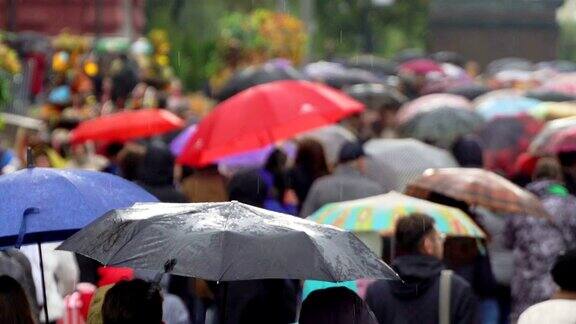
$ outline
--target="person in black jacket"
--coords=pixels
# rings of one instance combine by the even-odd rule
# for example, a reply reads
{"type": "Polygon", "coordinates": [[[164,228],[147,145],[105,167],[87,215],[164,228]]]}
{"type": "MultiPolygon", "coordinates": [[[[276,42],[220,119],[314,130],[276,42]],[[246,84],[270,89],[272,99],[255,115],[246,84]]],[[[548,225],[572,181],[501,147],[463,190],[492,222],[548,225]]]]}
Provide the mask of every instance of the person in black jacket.
{"type": "MultiPolygon", "coordinates": [[[[393,261],[392,266],[399,275],[403,281],[390,281],[380,280],[369,286],[366,297],[367,302],[381,324],[439,323],[440,276],[444,268],[442,263],[443,253],[443,236],[435,229],[434,220],[426,215],[416,213],[400,219],[396,226],[395,239],[399,256],[393,261]]],[[[470,286],[466,281],[457,275],[451,274],[450,279],[449,323],[474,323],[476,319],[476,301],[470,286]]]]}

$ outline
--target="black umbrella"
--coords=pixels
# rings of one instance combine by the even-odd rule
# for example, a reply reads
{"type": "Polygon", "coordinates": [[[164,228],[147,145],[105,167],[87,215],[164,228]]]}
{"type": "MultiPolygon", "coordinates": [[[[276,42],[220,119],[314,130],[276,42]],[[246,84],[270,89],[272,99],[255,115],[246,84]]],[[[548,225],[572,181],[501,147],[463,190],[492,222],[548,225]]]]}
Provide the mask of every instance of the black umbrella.
{"type": "Polygon", "coordinates": [[[364,103],[368,109],[372,109],[377,110],[382,108],[399,109],[400,106],[408,101],[407,97],[405,96],[395,88],[381,84],[376,84],[370,83],[368,84],[360,84],[354,85],[345,89],[345,92],[352,97],[364,103]]]}
{"type": "Polygon", "coordinates": [[[220,203],[177,204],[155,203],[137,204],[129,208],[112,210],[65,241],[58,249],[70,251],[92,258],[106,265],[123,266],[139,269],[163,272],[167,268],[173,274],[217,281],[228,281],[262,279],[312,279],[328,281],[343,281],[361,278],[398,278],[396,274],[367,247],[351,233],[291,216],[273,212],[236,202],[220,203]]]}
{"type": "Polygon", "coordinates": [[[468,85],[465,85],[452,88],[447,90],[446,92],[449,93],[462,96],[472,101],[473,100],[482,95],[490,91],[491,90],[487,87],[482,85],[476,84],[472,84],[468,85]]]}
{"type": "Polygon", "coordinates": [[[232,77],[222,88],[216,95],[216,99],[222,101],[227,99],[240,92],[256,85],[262,84],[279,80],[305,80],[306,78],[303,74],[289,65],[285,64],[266,63],[260,66],[254,66],[246,68],[235,74],[232,77]]]}
{"type": "Polygon", "coordinates": [[[576,97],[566,94],[560,92],[550,91],[535,90],[533,91],[529,91],[526,95],[526,97],[533,98],[541,101],[552,102],[559,102],[572,101],[576,100],[576,97]]]}
{"type": "Polygon", "coordinates": [[[345,64],[347,67],[360,69],[368,71],[380,77],[395,75],[397,71],[397,64],[391,61],[372,55],[360,55],[350,58],[345,64]]]}
{"type": "Polygon", "coordinates": [[[437,52],[430,55],[430,58],[438,62],[445,63],[450,63],[458,66],[463,67],[466,65],[466,58],[462,55],[458,53],[449,51],[439,51],[441,52],[437,52]]]}

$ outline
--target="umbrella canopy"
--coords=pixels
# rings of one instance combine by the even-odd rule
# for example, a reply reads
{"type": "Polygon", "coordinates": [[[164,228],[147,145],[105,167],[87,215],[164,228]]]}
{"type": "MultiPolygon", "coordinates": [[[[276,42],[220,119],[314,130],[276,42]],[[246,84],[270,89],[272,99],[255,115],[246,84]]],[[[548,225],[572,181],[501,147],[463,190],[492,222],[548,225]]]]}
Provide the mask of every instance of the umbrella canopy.
{"type": "Polygon", "coordinates": [[[517,89],[501,89],[499,90],[490,91],[486,93],[475,98],[473,102],[474,107],[477,107],[481,105],[485,102],[495,100],[493,99],[498,99],[510,97],[520,97],[525,95],[525,91],[517,89]]]}
{"type": "Polygon", "coordinates": [[[537,197],[495,173],[486,170],[473,168],[448,168],[444,169],[432,169],[425,172],[422,176],[411,183],[407,188],[406,193],[417,198],[427,199],[431,193],[437,193],[466,203],[472,207],[480,206],[496,212],[507,213],[522,213],[534,215],[544,215],[545,212],[537,197]]]}
{"type": "Polygon", "coordinates": [[[563,73],[572,72],[576,72],[576,63],[572,62],[573,61],[561,60],[553,60],[555,61],[551,61],[541,62],[537,64],[537,68],[540,69],[550,69],[563,73]]]}
{"type": "Polygon", "coordinates": [[[365,70],[354,68],[348,68],[342,64],[330,62],[321,61],[309,64],[303,69],[303,71],[307,77],[313,80],[322,82],[334,88],[341,89],[347,86],[350,86],[355,84],[370,83],[379,83],[381,80],[374,74],[365,70]]]}
{"type": "Polygon", "coordinates": [[[403,137],[411,137],[442,148],[450,149],[452,145],[459,137],[473,133],[484,123],[484,119],[480,115],[473,111],[465,109],[449,108],[441,108],[419,114],[404,124],[399,126],[399,134],[403,137]]]}
{"type": "Polygon", "coordinates": [[[408,196],[395,192],[390,192],[386,194],[351,201],[332,203],[326,205],[307,218],[321,224],[333,225],[348,231],[361,232],[379,232],[383,234],[390,234],[394,233],[396,221],[400,218],[415,212],[424,213],[434,218],[438,230],[446,235],[482,238],[486,237],[483,231],[463,212],[459,209],[408,196]]]}
{"type": "Polygon", "coordinates": [[[547,148],[547,151],[553,154],[573,152],[576,152],[576,127],[572,127],[560,131],[554,135],[552,137],[547,148]]]}
{"type": "Polygon", "coordinates": [[[395,75],[397,71],[397,64],[391,61],[372,55],[359,55],[351,58],[346,62],[346,66],[350,68],[362,69],[370,72],[376,75],[376,76],[383,77],[391,75],[395,75]]]}
{"type": "Polygon", "coordinates": [[[397,117],[398,123],[403,124],[420,113],[442,108],[448,107],[472,109],[472,106],[469,100],[461,96],[450,94],[432,94],[423,96],[404,104],[398,112],[397,117]]]}
{"type": "Polygon", "coordinates": [[[449,152],[413,139],[379,139],[368,141],[364,146],[366,152],[376,163],[373,167],[369,166],[368,171],[368,176],[377,181],[385,188],[390,187],[390,183],[393,183],[395,190],[403,191],[408,183],[417,178],[426,170],[430,168],[435,168],[458,167],[457,163],[449,152]],[[383,166],[385,170],[391,170],[394,172],[383,172],[379,166],[383,166]]]}
{"type": "Polygon", "coordinates": [[[311,138],[316,140],[322,144],[326,157],[326,159],[329,165],[333,166],[337,164],[341,147],[346,143],[351,142],[356,142],[358,139],[354,134],[345,128],[339,125],[329,125],[300,134],[296,139],[311,138]]]}
{"type": "Polygon", "coordinates": [[[421,90],[421,94],[442,93],[447,92],[450,88],[460,87],[474,84],[474,80],[462,67],[447,63],[441,64],[441,67],[443,72],[429,75],[426,79],[423,87],[421,90]]]}
{"type": "Polygon", "coordinates": [[[476,111],[487,120],[490,120],[497,117],[508,116],[512,116],[529,113],[533,109],[541,103],[539,100],[520,96],[507,97],[495,98],[491,100],[487,100],[476,106],[476,111]]]}
{"type": "Polygon", "coordinates": [[[365,104],[366,108],[374,110],[387,109],[396,109],[409,100],[405,96],[395,88],[381,84],[358,84],[344,89],[347,94],[365,104]]]}
{"type": "Polygon", "coordinates": [[[417,59],[410,60],[403,63],[398,68],[400,72],[410,73],[418,75],[426,75],[434,72],[439,73],[443,73],[443,69],[439,63],[433,60],[424,58],[419,58],[417,59]]]}
{"type": "Polygon", "coordinates": [[[488,169],[509,176],[513,175],[514,169],[514,164],[520,155],[527,150],[532,140],[543,127],[543,123],[529,116],[522,115],[513,117],[499,117],[492,120],[483,125],[478,134],[483,144],[484,154],[484,166],[488,169]]]}
{"type": "Polygon", "coordinates": [[[133,111],[125,111],[103,116],[89,120],[83,122],[71,132],[71,141],[74,143],[81,143],[89,140],[115,142],[122,142],[139,138],[154,136],[182,128],[184,125],[184,121],[174,114],[166,110],[156,109],[144,109],[133,111]]]}
{"type": "Polygon", "coordinates": [[[218,105],[214,110],[199,123],[196,134],[188,141],[186,148],[178,158],[178,163],[196,166],[204,166],[226,156],[247,151],[265,146],[315,128],[331,124],[352,114],[363,111],[363,104],[338,91],[323,85],[306,81],[275,81],[248,89],[218,105]]]}
{"type": "Polygon", "coordinates": [[[576,95],[568,95],[560,92],[543,90],[534,90],[526,93],[526,97],[527,97],[547,102],[555,102],[576,101],[576,95]]]}
{"type": "Polygon", "coordinates": [[[508,58],[504,58],[492,61],[486,68],[486,74],[493,75],[499,72],[511,70],[524,71],[531,71],[535,69],[533,63],[528,60],[521,58],[510,57],[508,58]]]}
{"type": "Polygon", "coordinates": [[[163,272],[165,264],[174,264],[172,274],[187,276],[216,281],[267,279],[312,279],[328,281],[343,281],[364,278],[398,278],[395,273],[352,234],[330,226],[320,225],[311,221],[254,207],[236,202],[219,203],[177,204],[158,203],[154,204],[137,204],[130,208],[114,210],[103,216],[64,242],[59,249],[75,252],[94,259],[106,265],[122,266],[131,268],[163,272]]]}
{"type": "Polygon", "coordinates": [[[559,75],[551,79],[543,84],[540,88],[540,90],[551,91],[564,94],[570,96],[576,96],[576,72],[568,73],[559,75]]]}
{"type": "Polygon", "coordinates": [[[104,213],[112,209],[130,206],[136,202],[153,202],[158,200],[133,183],[107,173],[79,170],[60,170],[48,168],[29,168],[6,175],[0,176],[0,214],[2,226],[0,226],[0,246],[63,240],[76,231],[82,228],[104,213]]]}
{"type": "Polygon", "coordinates": [[[469,100],[473,100],[482,95],[490,91],[487,87],[477,84],[469,84],[465,85],[461,85],[451,88],[446,91],[448,93],[465,97],[469,100]]]}
{"type": "Polygon", "coordinates": [[[537,135],[530,144],[529,149],[530,154],[534,156],[542,156],[551,153],[550,149],[550,142],[554,137],[558,133],[567,129],[576,128],[576,117],[570,117],[556,120],[548,122],[545,126],[537,135]]]}
{"type": "Polygon", "coordinates": [[[233,96],[238,93],[256,85],[267,83],[279,80],[305,80],[306,76],[288,64],[281,64],[281,62],[272,61],[259,66],[252,66],[244,69],[232,76],[232,77],[221,89],[216,96],[218,100],[223,101],[233,96]]]}
{"type": "Polygon", "coordinates": [[[530,115],[543,120],[551,120],[576,116],[576,103],[570,102],[544,102],[530,110],[530,115]]]}

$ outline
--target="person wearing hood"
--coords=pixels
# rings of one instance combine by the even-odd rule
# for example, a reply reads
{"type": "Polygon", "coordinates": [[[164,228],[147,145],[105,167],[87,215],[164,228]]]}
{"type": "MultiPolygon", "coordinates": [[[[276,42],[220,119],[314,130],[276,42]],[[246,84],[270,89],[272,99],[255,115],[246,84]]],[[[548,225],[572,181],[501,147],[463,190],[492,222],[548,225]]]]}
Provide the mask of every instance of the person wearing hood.
{"type": "Polygon", "coordinates": [[[391,263],[393,268],[403,280],[395,281],[378,280],[369,286],[366,297],[367,302],[381,324],[408,323],[474,323],[476,319],[476,300],[469,284],[463,279],[457,275],[445,270],[442,263],[443,253],[443,236],[436,230],[433,218],[424,214],[414,213],[409,216],[400,218],[396,225],[395,238],[399,256],[391,263]]]}
{"type": "Polygon", "coordinates": [[[157,198],[162,202],[179,203],[184,203],[188,202],[186,197],[174,186],[174,158],[168,147],[158,143],[152,143],[146,150],[144,156],[139,165],[137,177],[137,183],[146,190],[157,198]]]}
{"type": "Polygon", "coordinates": [[[307,217],[325,205],[329,203],[345,201],[369,197],[384,193],[384,189],[376,182],[365,176],[367,167],[366,162],[366,155],[361,144],[354,142],[348,142],[343,145],[339,153],[339,164],[333,174],[321,177],[314,181],[300,212],[300,217],[307,217]]]}
{"type": "Polygon", "coordinates": [[[526,188],[541,199],[542,204],[548,215],[547,217],[534,215],[513,215],[507,219],[505,233],[505,244],[513,250],[513,258],[515,269],[512,275],[511,282],[512,307],[511,316],[512,321],[517,320],[520,314],[529,307],[552,297],[557,288],[549,272],[556,258],[560,253],[573,246],[576,242],[576,197],[570,195],[563,183],[561,165],[553,158],[543,158],[538,161],[532,182],[526,188]]]}
{"type": "Polygon", "coordinates": [[[379,324],[375,316],[367,305],[358,295],[348,288],[340,287],[333,287],[312,292],[303,302],[299,320],[299,324],[316,324],[320,323],[343,324],[379,324]]]}

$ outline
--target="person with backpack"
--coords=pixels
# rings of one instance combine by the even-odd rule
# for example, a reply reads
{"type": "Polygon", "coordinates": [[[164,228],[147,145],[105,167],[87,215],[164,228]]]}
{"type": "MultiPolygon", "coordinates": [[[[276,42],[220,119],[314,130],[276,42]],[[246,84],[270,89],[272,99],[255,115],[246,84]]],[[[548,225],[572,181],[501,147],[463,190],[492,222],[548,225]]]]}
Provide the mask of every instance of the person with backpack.
{"type": "Polygon", "coordinates": [[[392,263],[393,269],[398,273],[402,280],[393,281],[381,280],[375,282],[367,289],[366,300],[380,324],[438,323],[442,324],[475,323],[477,302],[470,285],[462,278],[445,269],[442,263],[444,237],[436,230],[434,221],[429,215],[414,213],[408,216],[400,218],[396,224],[395,239],[397,250],[397,256],[392,263]]]}

